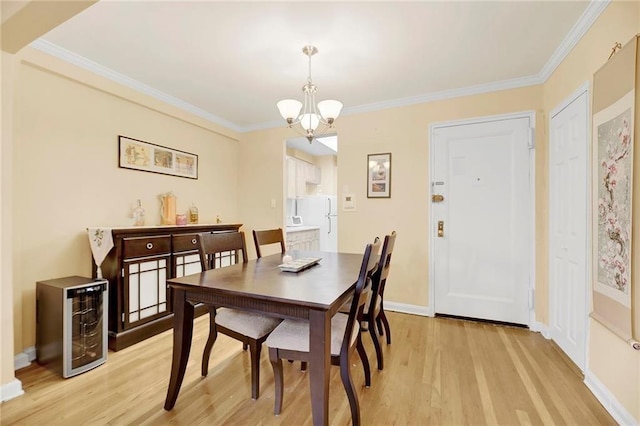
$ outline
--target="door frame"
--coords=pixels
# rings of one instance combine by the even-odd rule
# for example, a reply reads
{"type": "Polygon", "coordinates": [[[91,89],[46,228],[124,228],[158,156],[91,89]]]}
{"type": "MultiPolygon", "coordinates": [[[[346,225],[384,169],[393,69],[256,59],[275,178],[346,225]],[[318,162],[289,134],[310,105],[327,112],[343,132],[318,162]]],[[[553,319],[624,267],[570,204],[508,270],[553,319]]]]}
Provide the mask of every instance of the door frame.
{"type": "Polygon", "coordinates": [[[432,212],[430,199],[432,188],[434,164],[434,146],[432,142],[435,138],[435,132],[441,128],[508,120],[513,119],[528,118],[531,130],[530,140],[533,146],[529,149],[529,175],[530,205],[529,220],[530,228],[528,237],[530,242],[529,249],[529,281],[528,285],[529,305],[529,328],[534,330],[536,322],[535,313],[535,250],[536,246],[535,231],[536,206],[535,201],[535,135],[536,121],[535,110],[526,111],[456,120],[433,123],[429,125],[428,139],[429,153],[429,180],[428,187],[430,192],[427,197],[428,207],[428,231],[429,237],[428,264],[429,268],[428,287],[429,304],[427,310],[427,316],[435,316],[435,257],[434,250],[436,234],[436,224],[432,212]]]}
{"type": "MultiPolygon", "coordinates": [[[[586,115],[586,140],[587,140],[585,157],[586,163],[585,174],[587,195],[586,218],[587,227],[585,234],[586,239],[585,274],[586,288],[584,326],[585,336],[584,349],[583,347],[585,363],[583,373],[587,371],[587,367],[589,364],[589,356],[590,325],[589,316],[592,299],[591,285],[592,281],[593,249],[592,242],[593,220],[591,207],[593,195],[592,176],[592,135],[591,106],[590,99],[591,91],[590,82],[586,81],[573,92],[559,103],[549,114],[548,128],[550,129],[552,119],[584,93],[587,95],[586,115]]],[[[552,294],[551,289],[550,263],[551,251],[551,241],[549,238],[547,248],[549,264],[548,277],[549,289],[548,293],[549,315],[549,326],[551,323],[551,310],[552,306],[551,301],[552,294]]],[[[549,133],[549,155],[547,167],[551,167],[551,136],[549,133]]],[[[550,190],[548,195],[549,211],[548,223],[550,223],[551,205],[550,190]]],[[[550,339],[550,332],[548,331],[546,337],[550,339]]],[[[549,188],[552,183],[549,179],[549,188]]]]}

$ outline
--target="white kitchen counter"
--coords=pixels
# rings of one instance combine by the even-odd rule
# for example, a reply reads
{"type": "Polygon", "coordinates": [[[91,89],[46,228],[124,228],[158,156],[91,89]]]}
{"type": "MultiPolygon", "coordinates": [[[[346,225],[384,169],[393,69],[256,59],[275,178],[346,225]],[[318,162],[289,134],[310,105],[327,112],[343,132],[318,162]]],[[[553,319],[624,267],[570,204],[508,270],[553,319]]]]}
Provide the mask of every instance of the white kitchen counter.
{"type": "Polygon", "coordinates": [[[292,233],[305,231],[314,230],[319,230],[319,226],[297,226],[293,227],[286,227],[286,233],[292,233]]]}

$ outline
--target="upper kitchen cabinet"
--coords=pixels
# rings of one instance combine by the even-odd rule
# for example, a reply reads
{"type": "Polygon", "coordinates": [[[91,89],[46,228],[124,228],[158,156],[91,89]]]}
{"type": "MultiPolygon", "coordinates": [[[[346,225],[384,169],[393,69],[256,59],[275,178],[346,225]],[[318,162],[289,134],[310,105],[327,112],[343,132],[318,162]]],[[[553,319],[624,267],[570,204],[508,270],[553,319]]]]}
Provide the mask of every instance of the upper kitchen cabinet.
{"type": "Polygon", "coordinates": [[[286,159],[287,169],[287,198],[299,198],[307,195],[307,184],[319,185],[321,182],[321,173],[320,168],[315,165],[288,155],[286,159]]]}

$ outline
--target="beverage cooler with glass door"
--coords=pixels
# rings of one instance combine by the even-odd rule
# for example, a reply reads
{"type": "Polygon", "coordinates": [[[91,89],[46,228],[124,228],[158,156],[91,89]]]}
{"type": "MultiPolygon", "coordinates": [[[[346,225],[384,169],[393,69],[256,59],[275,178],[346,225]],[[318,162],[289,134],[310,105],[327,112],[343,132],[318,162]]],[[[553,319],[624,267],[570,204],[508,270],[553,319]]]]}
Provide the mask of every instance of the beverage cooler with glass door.
{"type": "Polygon", "coordinates": [[[107,321],[105,316],[108,311],[108,284],[106,280],[73,276],[36,282],[36,355],[38,363],[52,369],[66,378],[85,372],[104,363],[107,357],[107,321]]]}

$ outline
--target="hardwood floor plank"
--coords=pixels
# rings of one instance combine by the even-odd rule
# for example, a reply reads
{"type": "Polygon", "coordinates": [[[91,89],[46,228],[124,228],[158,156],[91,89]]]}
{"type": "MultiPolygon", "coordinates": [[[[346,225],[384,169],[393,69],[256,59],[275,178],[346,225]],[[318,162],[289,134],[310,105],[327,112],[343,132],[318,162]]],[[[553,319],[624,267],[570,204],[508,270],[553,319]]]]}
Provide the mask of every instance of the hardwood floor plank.
{"type": "MultiPolygon", "coordinates": [[[[422,317],[389,312],[388,317],[395,337],[392,345],[382,344],[385,361],[385,370],[372,369],[372,388],[365,388],[362,366],[357,356],[352,362],[352,374],[359,398],[363,425],[461,425],[616,424],[550,343],[538,334],[527,330],[451,319],[422,317]]],[[[107,363],[91,371],[66,380],[36,364],[16,372],[26,392],[24,396],[2,403],[0,410],[0,424],[5,425],[156,425],[172,424],[192,426],[218,424],[308,425],[312,423],[308,373],[300,371],[300,363],[284,364],[284,402],[281,416],[273,416],[274,392],[273,374],[266,349],[262,351],[260,398],[254,401],[250,397],[250,360],[237,341],[220,335],[213,349],[208,377],[200,377],[200,362],[208,331],[208,318],[202,317],[195,321],[193,345],[182,388],[174,409],[168,412],[163,409],[168,384],[171,360],[172,332],[168,331],[118,352],[110,352],[107,363]]],[[[331,368],[329,414],[332,425],[350,425],[350,409],[337,368],[331,368]]],[[[370,338],[365,335],[364,342],[370,360],[375,366],[375,352],[370,338]]]]}

